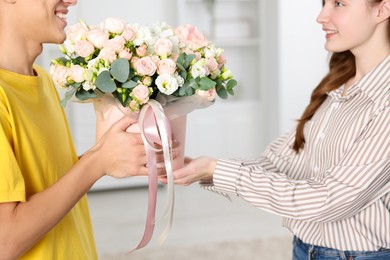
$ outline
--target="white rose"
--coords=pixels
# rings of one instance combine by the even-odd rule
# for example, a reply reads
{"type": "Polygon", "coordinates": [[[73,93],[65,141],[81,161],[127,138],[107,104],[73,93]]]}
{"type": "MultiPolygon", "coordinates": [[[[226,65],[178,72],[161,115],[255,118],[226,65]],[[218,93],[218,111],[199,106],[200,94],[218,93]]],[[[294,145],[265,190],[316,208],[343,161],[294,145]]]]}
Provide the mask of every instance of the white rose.
{"type": "Polygon", "coordinates": [[[175,78],[177,82],[179,87],[183,86],[185,82],[184,78],[183,78],[176,72],[174,75],[175,78]]]}
{"type": "Polygon", "coordinates": [[[95,90],[96,88],[96,87],[93,83],[89,82],[84,82],[82,85],[83,89],[87,91],[91,90],[95,90]]]}
{"type": "Polygon", "coordinates": [[[119,34],[120,34],[124,31],[126,23],[120,19],[114,18],[108,18],[104,20],[103,24],[103,28],[107,30],[112,33],[119,34]]]}
{"type": "Polygon", "coordinates": [[[205,77],[207,74],[206,61],[203,59],[200,60],[192,65],[190,72],[193,78],[201,77],[205,77]]]}
{"type": "Polygon", "coordinates": [[[160,91],[160,92],[164,94],[169,95],[176,91],[179,88],[178,83],[175,77],[174,77],[169,74],[161,74],[156,78],[155,83],[160,91]]]}

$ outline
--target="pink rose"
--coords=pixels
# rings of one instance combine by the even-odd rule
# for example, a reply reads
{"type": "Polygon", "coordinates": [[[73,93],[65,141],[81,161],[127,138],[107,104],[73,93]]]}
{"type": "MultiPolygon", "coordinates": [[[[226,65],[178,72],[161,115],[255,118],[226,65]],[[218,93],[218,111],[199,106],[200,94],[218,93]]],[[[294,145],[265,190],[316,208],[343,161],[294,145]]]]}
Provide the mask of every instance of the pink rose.
{"type": "Polygon", "coordinates": [[[143,75],[152,76],[156,72],[157,68],[156,64],[153,61],[148,55],[147,57],[145,57],[141,58],[134,63],[134,66],[136,71],[139,75],[143,75]]]}
{"type": "Polygon", "coordinates": [[[131,26],[127,25],[124,30],[122,34],[122,37],[124,37],[126,41],[133,41],[136,37],[136,32],[131,26]]]}
{"type": "Polygon", "coordinates": [[[172,52],[173,47],[173,43],[168,39],[164,38],[161,38],[157,40],[155,44],[155,52],[156,54],[165,58],[165,57],[169,56],[172,52]]]}
{"type": "Polygon", "coordinates": [[[134,68],[135,68],[135,65],[140,58],[136,56],[132,56],[130,62],[131,67],[134,68]]]}
{"type": "Polygon", "coordinates": [[[196,93],[201,96],[206,98],[209,101],[214,101],[214,100],[216,96],[216,92],[215,88],[213,88],[211,89],[206,91],[202,90],[197,90],[196,93]]]}
{"type": "Polygon", "coordinates": [[[222,55],[221,54],[218,58],[218,62],[219,64],[218,68],[220,69],[224,66],[222,65],[225,65],[227,61],[225,57],[222,55]]]}
{"type": "Polygon", "coordinates": [[[177,60],[179,56],[179,54],[177,53],[172,53],[170,56],[171,59],[175,61],[177,61],[177,60]]]}
{"type": "Polygon", "coordinates": [[[67,32],[67,37],[71,42],[75,42],[83,38],[87,32],[87,29],[81,23],[77,23],[68,27],[67,32]]]}
{"type": "Polygon", "coordinates": [[[142,80],[142,84],[146,86],[151,86],[151,85],[153,81],[152,77],[148,76],[145,76],[142,80]]]}
{"type": "Polygon", "coordinates": [[[94,45],[90,42],[86,40],[81,40],[76,42],[74,47],[75,49],[76,54],[80,56],[85,58],[88,57],[94,53],[95,49],[94,45]]]}
{"type": "Polygon", "coordinates": [[[144,44],[141,45],[136,48],[136,52],[138,56],[143,57],[146,55],[147,51],[147,46],[144,44]]]}
{"type": "Polygon", "coordinates": [[[98,57],[106,61],[110,64],[114,62],[117,58],[116,54],[114,49],[106,47],[104,47],[100,52],[98,57]]]}
{"type": "Polygon", "coordinates": [[[51,66],[51,71],[52,77],[54,81],[59,86],[64,88],[68,87],[66,86],[67,82],[67,78],[69,77],[69,69],[65,66],[63,66],[59,64],[56,64],[51,66]]]}
{"type": "Polygon", "coordinates": [[[131,60],[132,56],[132,53],[125,49],[121,51],[120,51],[118,55],[120,58],[124,58],[128,60],[131,60]]]}
{"type": "Polygon", "coordinates": [[[210,58],[206,59],[206,64],[207,68],[211,71],[214,71],[218,69],[218,63],[216,59],[214,58],[210,58]]]}
{"type": "Polygon", "coordinates": [[[207,41],[205,37],[198,29],[198,28],[190,24],[186,24],[178,27],[175,31],[180,40],[189,48],[193,50],[197,50],[198,49],[206,46],[208,42],[207,41]]]}
{"type": "Polygon", "coordinates": [[[196,55],[195,56],[194,61],[199,61],[202,57],[201,53],[197,52],[193,52],[195,51],[187,48],[185,48],[184,50],[183,48],[183,53],[184,51],[187,55],[192,54],[196,55]]]}
{"type": "Polygon", "coordinates": [[[146,103],[149,100],[150,92],[148,87],[141,84],[138,84],[132,91],[132,95],[141,105],[146,103]]]}
{"type": "Polygon", "coordinates": [[[111,48],[117,53],[121,52],[123,50],[126,40],[121,36],[118,35],[114,37],[114,38],[107,41],[106,42],[104,46],[104,47],[108,47],[111,48]]]}
{"type": "Polygon", "coordinates": [[[85,69],[79,65],[74,65],[72,64],[70,69],[70,73],[71,79],[75,82],[80,83],[84,81],[84,73],[85,69]]]}
{"type": "Polygon", "coordinates": [[[133,111],[139,110],[139,103],[138,105],[137,101],[133,100],[132,99],[129,105],[130,109],[133,111]]]}
{"type": "Polygon", "coordinates": [[[109,35],[108,33],[98,29],[93,29],[89,31],[86,34],[87,39],[91,42],[98,48],[102,48],[109,39],[109,35]]]}
{"type": "Polygon", "coordinates": [[[159,60],[157,64],[158,70],[157,68],[157,73],[160,74],[166,73],[172,75],[175,73],[176,69],[176,63],[171,59],[162,59],[164,60],[159,60]]]}

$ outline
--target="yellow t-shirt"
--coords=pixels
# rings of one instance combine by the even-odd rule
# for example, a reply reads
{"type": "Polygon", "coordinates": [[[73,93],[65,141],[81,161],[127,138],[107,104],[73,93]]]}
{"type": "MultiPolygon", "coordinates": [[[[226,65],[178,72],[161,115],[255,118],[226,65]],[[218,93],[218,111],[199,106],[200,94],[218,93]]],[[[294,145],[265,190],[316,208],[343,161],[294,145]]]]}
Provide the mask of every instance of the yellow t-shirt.
{"type": "MultiPolygon", "coordinates": [[[[59,103],[59,97],[56,89],[50,77],[45,70],[35,65],[35,70],[38,76],[26,76],[0,69],[0,202],[25,201],[32,195],[45,189],[54,183],[70,169],[78,161],[65,113],[59,103]]],[[[73,260],[78,259],[82,260],[97,259],[96,251],[86,195],[70,212],[28,252],[20,259],[39,260],[73,260]]]]}

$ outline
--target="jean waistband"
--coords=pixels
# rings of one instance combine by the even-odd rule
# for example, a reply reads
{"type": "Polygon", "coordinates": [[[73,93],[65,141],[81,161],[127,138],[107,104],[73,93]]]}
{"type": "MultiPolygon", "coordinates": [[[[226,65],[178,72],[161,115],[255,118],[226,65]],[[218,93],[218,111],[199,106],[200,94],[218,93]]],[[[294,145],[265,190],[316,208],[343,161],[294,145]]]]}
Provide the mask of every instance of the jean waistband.
{"type": "Polygon", "coordinates": [[[352,256],[353,257],[364,256],[368,256],[373,254],[384,253],[389,254],[389,260],[390,258],[390,249],[382,248],[376,251],[345,251],[319,246],[317,246],[305,243],[302,240],[295,236],[294,239],[294,245],[304,248],[308,251],[310,252],[311,251],[317,255],[336,256],[340,257],[342,259],[352,256]]]}

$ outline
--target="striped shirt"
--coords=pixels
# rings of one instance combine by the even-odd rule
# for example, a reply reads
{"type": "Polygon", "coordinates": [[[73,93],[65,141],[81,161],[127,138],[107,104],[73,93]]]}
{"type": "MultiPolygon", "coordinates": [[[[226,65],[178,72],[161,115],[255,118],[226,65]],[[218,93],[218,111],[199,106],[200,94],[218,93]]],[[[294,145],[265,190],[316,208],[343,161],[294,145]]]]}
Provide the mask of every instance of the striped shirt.
{"type": "Polygon", "coordinates": [[[327,99],[317,111],[311,120],[306,123],[304,131],[306,142],[304,149],[297,154],[291,149],[295,135],[295,131],[281,137],[269,145],[261,156],[254,160],[218,160],[212,183],[200,183],[204,188],[223,194],[233,194],[261,209],[283,216],[283,225],[306,243],[342,250],[367,251],[374,251],[380,248],[390,248],[390,55],[349,89],[347,95],[343,97],[343,86],[329,93],[327,99]]]}

